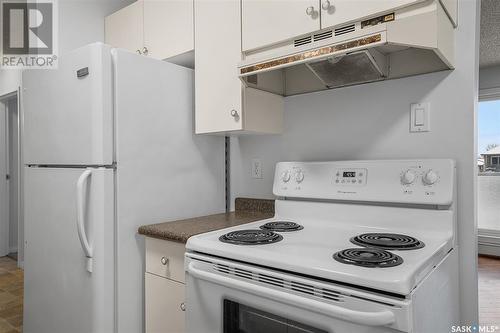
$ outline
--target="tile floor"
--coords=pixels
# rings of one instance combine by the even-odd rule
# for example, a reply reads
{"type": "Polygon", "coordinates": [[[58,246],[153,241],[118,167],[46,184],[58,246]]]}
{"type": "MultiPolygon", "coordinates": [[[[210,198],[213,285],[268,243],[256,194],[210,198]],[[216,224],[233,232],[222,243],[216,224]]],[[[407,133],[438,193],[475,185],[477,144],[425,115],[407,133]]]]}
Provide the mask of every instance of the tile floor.
{"type": "Polygon", "coordinates": [[[23,271],[18,268],[16,261],[8,257],[0,257],[0,333],[15,333],[22,332],[23,308],[23,271]]]}

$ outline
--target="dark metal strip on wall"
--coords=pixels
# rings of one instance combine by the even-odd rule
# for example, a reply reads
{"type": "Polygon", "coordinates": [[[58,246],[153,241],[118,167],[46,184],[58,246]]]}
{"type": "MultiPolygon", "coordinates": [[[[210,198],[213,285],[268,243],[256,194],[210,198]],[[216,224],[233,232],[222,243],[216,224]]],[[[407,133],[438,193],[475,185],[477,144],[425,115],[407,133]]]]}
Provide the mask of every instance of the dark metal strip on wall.
{"type": "Polygon", "coordinates": [[[226,212],[230,212],[231,208],[231,203],[230,182],[230,138],[229,136],[225,136],[225,208],[226,212]]]}

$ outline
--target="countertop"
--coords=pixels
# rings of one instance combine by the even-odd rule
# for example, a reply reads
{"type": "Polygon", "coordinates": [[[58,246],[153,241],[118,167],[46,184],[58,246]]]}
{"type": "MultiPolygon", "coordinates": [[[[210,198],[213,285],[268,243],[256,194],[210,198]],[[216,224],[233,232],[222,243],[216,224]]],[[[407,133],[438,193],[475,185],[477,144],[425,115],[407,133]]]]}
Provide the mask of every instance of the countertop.
{"type": "Polygon", "coordinates": [[[138,229],[138,233],[146,236],[171,241],[186,243],[189,237],[198,234],[226,228],[273,217],[274,215],[274,200],[243,198],[237,198],[235,201],[235,211],[231,212],[198,217],[142,226],[138,229]]]}

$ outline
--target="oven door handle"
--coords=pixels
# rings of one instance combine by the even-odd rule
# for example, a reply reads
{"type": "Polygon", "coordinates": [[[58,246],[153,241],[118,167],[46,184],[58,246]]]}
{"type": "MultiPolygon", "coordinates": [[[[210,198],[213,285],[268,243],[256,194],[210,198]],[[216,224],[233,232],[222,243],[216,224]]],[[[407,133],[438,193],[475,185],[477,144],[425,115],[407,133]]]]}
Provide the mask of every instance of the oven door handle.
{"type": "Polygon", "coordinates": [[[187,272],[196,278],[249,293],[255,295],[284,303],[293,306],[299,307],[303,309],[315,311],[327,316],[362,325],[375,326],[386,326],[395,323],[395,316],[393,312],[388,310],[373,312],[358,311],[344,308],[293,294],[284,292],[259,285],[232,278],[223,277],[219,275],[195,268],[193,262],[190,262],[187,267],[187,272]]]}

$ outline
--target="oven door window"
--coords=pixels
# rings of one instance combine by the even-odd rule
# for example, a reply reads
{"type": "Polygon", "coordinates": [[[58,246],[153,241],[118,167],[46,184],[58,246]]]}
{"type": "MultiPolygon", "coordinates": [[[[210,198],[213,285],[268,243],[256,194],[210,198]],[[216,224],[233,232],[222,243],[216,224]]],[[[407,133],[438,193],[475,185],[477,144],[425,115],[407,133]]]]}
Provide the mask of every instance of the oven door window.
{"type": "Polygon", "coordinates": [[[223,332],[226,333],[306,333],[328,333],[325,331],[296,322],[283,317],[278,316],[235,302],[228,300],[224,300],[224,311],[223,332]]]}

